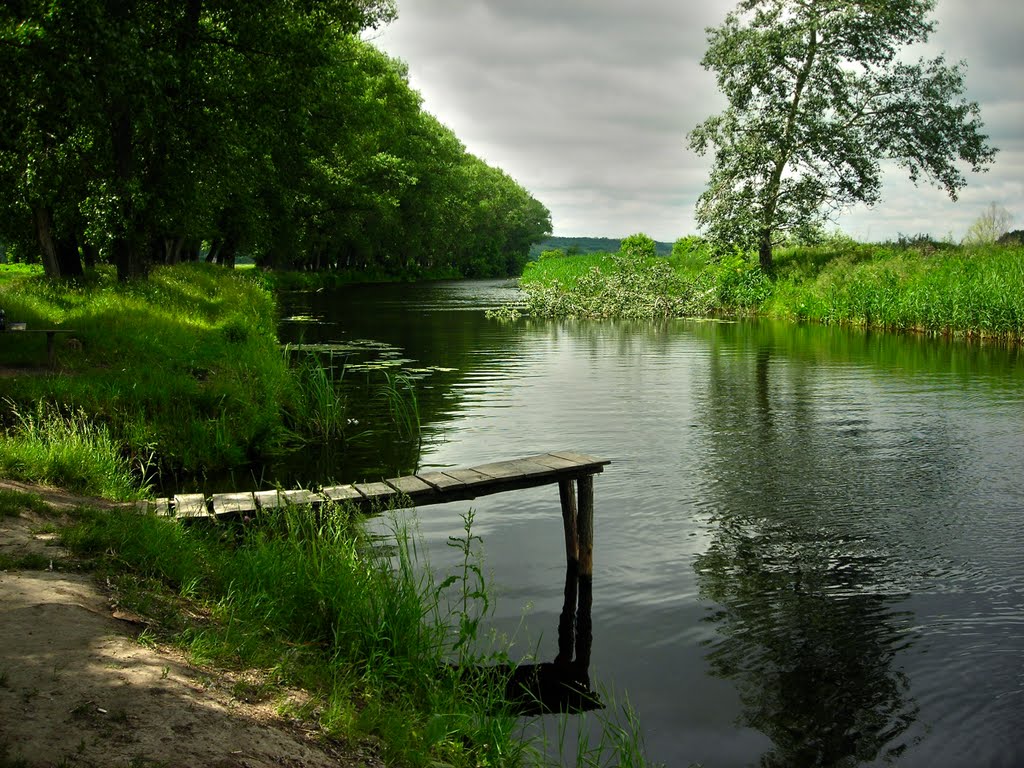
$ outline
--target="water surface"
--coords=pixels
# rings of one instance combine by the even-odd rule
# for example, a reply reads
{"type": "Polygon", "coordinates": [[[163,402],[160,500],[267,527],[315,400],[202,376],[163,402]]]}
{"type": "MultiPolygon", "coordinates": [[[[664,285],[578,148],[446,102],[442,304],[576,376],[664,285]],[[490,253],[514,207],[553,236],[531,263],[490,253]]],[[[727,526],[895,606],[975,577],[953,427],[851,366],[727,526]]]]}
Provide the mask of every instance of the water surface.
{"type": "MultiPolygon", "coordinates": [[[[613,460],[596,480],[592,679],[638,710],[650,756],[670,766],[841,766],[895,763],[901,766],[1024,766],[1024,570],[1024,363],[1017,351],[916,337],[767,322],[489,322],[481,310],[510,298],[515,287],[504,281],[366,287],[285,297],[284,339],[364,347],[345,353],[353,364],[382,359],[416,371],[425,439],[420,447],[377,433],[341,461],[315,470],[338,479],[376,479],[410,470],[470,465],[569,448],[613,460]]],[[[499,600],[494,624],[517,637],[515,652],[553,658],[563,593],[564,557],[557,491],[553,486],[421,509],[418,523],[433,566],[444,571],[457,554],[445,545],[471,504],[499,600]]]]}

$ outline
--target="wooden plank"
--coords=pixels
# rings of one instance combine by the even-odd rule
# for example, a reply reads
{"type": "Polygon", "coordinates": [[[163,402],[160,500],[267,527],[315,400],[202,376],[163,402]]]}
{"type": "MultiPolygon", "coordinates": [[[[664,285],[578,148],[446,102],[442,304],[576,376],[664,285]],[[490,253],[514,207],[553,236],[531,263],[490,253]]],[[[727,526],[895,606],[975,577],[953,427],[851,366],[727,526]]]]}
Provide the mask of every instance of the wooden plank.
{"type": "Polygon", "coordinates": [[[611,463],[610,460],[602,459],[595,457],[570,451],[560,451],[558,452],[552,452],[550,455],[568,460],[576,461],[580,465],[593,465],[598,468],[595,470],[598,472],[602,471],[603,466],[611,463]]]}
{"type": "Polygon", "coordinates": [[[324,500],[316,494],[306,489],[299,489],[297,490],[289,490],[281,491],[280,495],[285,503],[290,505],[301,506],[309,505],[312,506],[319,506],[324,500]]]}
{"type": "Polygon", "coordinates": [[[151,504],[152,513],[160,517],[173,517],[173,511],[171,507],[171,499],[167,498],[161,498],[153,501],[151,504]]]}
{"type": "Polygon", "coordinates": [[[497,479],[509,479],[525,477],[541,476],[555,474],[555,469],[533,462],[528,458],[475,466],[472,470],[488,475],[497,479]]]}
{"type": "Polygon", "coordinates": [[[208,517],[209,513],[207,507],[205,497],[201,494],[174,495],[174,506],[175,516],[179,518],[187,518],[208,517]]]}
{"type": "Polygon", "coordinates": [[[353,484],[353,487],[369,501],[385,501],[387,498],[395,495],[395,490],[383,482],[370,482],[366,483],[359,483],[353,484]]]}
{"type": "Polygon", "coordinates": [[[465,488],[465,483],[439,471],[423,473],[418,474],[417,477],[436,489],[438,491],[443,493],[447,491],[465,488]]]}
{"type": "Polygon", "coordinates": [[[278,490],[274,489],[256,492],[252,495],[259,509],[266,510],[281,508],[285,506],[286,500],[282,498],[278,490]]]}
{"type": "Polygon", "coordinates": [[[543,454],[536,456],[530,457],[531,461],[551,468],[557,470],[562,470],[578,467],[578,462],[558,457],[552,454],[543,454]]]}
{"type": "Polygon", "coordinates": [[[352,485],[342,485],[340,486],[334,486],[323,488],[321,492],[328,500],[335,502],[360,501],[364,498],[352,485]]]}
{"type": "Polygon", "coordinates": [[[215,516],[228,515],[243,515],[255,512],[256,504],[252,492],[242,492],[227,494],[215,494],[211,500],[213,512],[215,516]]]}
{"type": "Polygon", "coordinates": [[[403,477],[387,479],[384,482],[398,492],[413,498],[420,496],[428,496],[438,493],[430,484],[418,477],[414,476],[403,476],[403,477]]]}
{"type": "Polygon", "coordinates": [[[460,481],[468,486],[474,486],[492,484],[495,482],[495,478],[472,469],[452,469],[443,471],[448,476],[460,481]]]}

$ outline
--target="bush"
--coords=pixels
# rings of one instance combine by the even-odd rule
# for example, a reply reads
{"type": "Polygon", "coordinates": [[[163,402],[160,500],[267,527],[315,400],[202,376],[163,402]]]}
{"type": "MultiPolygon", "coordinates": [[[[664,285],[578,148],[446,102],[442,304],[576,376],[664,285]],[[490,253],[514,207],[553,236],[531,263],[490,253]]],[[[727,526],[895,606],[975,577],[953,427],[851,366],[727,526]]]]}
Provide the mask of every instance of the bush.
{"type": "Polygon", "coordinates": [[[620,244],[619,255],[625,257],[636,259],[645,258],[651,258],[656,256],[656,245],[655,241],[644,233],[638,233],[629,236],[623,239],[620,244]]]}

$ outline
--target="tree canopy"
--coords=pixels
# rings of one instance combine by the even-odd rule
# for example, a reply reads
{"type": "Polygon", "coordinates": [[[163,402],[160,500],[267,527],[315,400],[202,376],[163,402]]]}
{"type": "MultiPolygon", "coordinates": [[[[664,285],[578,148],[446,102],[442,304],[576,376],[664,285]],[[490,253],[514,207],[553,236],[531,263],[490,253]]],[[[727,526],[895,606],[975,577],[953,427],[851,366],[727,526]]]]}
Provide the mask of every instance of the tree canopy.
{"type": "Polygon", "coordinates": [[[707,188],[698,200],[697,219],[712,241],[758,249],[762,269],[772,269],[772,248],[786,234],[814,228],[854,203],[877,204],[881,190],[881,160],[892,160],[905,168],[914,183],[923,178],[944,189],[953,199],[966,182],[961,165],[978,171],[993,160],[996,150],[987,145],[977,103],[964,99],[965,63],[947,64],[943,56],[909,63],[898,58],[904,46],[926,41],[936,25],[929,17],[936,0],[743,0],[719,27],[708,29],[708,47],[701,65],[716,73],[718,85],[729,102],[725,111],[700,123],[689,135],[690,146],[702,155],[714,147],[714,163],[707,188]]]}
{"type": "Polygon", "coordinates": [[[451,131],[422,109],[420,97],[409,87],[406,68],[358,37],[360,31],[386,23],[395,14],[391,0],[333,0],[311,4],[269,0],[254,5],[233,0],[188,0],[179,4],[145,0],[13,0],[0,11],[0,178],[7,195],[0,209],[0,239],[25,258],[41,258],[49,275],[74,275],[98,259],[115,263],[122,279],[144,274],[149,265],[200,257],[230,265],[242,254],[264,265],[310,269],[345,268],[407,274],[493,275],[514,272],[526,261],[529,245],[550,232],[549,211],[511,178],[468,153],[451,131]]]}

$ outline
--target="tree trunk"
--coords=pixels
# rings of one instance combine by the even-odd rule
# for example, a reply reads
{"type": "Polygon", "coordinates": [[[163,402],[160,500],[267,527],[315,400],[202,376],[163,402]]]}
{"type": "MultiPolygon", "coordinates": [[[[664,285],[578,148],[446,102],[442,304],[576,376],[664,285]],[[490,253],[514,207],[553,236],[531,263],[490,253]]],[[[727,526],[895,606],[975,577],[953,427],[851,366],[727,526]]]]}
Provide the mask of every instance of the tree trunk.
{"type": "Polygon", "coordinates": [[[774,269],[773,258],[772,233],[771,230],[763,230],[759,238],[759,263],[763,272],[768,275],[772,274],[774,269]]]}
{"type": "Polygon", "coordinates": [[[79,277],[84,274],[81,259],[79,252],[77,239],[73,233],[57,241],[56,253],[59,264],[60,272],[62,277],[79,277]]]}
{"type": "Polygon", "coordinates": [[[86,243],[82,245],[82,251],[85,267],[87,269],[91,270],[95,268],[97,260],[97,249],[91,244],[86,243]]]}
{"type": "Polygon", "coordinates": [[[33,208],[37,236],[41,252],[45,275],[50,278],[57,278],[61,277],[60,264],[57,253],[57,249],[53,234],[52,214],[49,208],[40,205],[33,208]]]}
{"type": "Polygon", "coordinates": [[[120,198],[121,220],[119,230],[113,238],[112,251],[119,281],[124,282],[145,275],[145,262],[138,252],[136,216],[130,190],[130,185],[132,170],[132,121],[127,107],[123,105],[114,111],[111,122],[111,138],[118,198],[120,198]]]}

